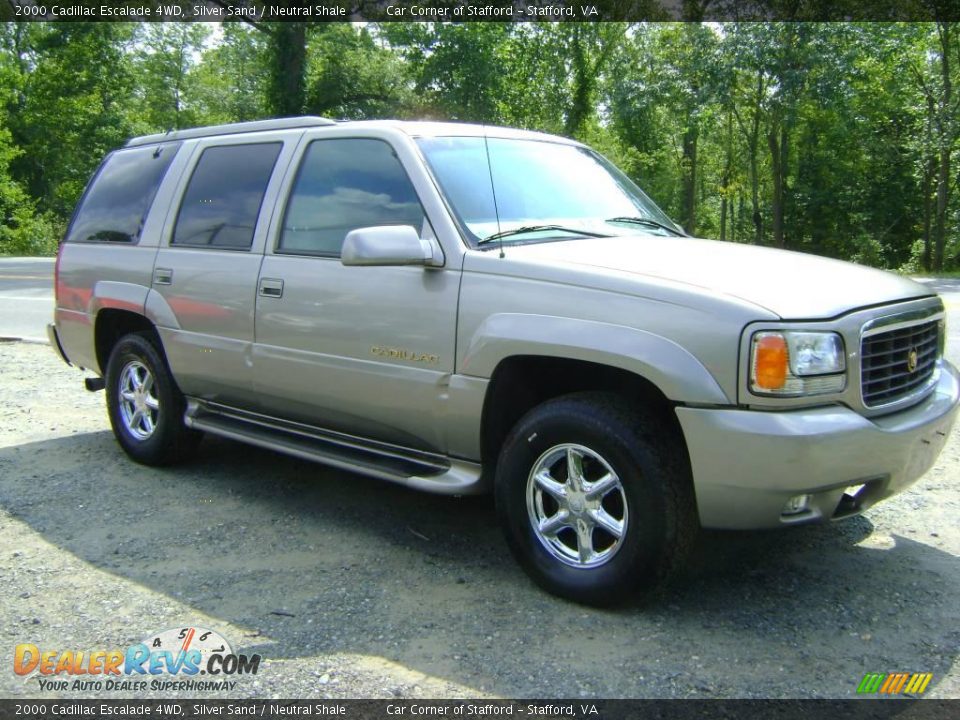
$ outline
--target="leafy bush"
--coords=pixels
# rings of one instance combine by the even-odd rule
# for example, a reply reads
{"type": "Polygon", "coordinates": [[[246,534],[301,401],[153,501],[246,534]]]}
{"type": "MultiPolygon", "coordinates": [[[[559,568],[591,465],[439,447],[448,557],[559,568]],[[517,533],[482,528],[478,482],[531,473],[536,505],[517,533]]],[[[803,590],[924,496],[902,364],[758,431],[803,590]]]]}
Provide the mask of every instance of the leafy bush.
{"type": "Polygon", "coordinates": [[[64,229],[62,223],[49,213],[35,214],[30,206],[25,204],[15,208],[0,226],[0,255],[33,256],[55,255],[64,229]]]}

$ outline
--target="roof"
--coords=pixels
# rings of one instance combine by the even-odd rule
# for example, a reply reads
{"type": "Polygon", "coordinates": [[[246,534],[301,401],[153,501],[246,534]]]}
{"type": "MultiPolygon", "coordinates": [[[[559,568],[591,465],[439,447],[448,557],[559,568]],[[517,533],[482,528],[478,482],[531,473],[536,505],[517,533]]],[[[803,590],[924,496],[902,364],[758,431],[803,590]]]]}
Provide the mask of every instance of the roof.
{"type": "Polygon", "coordinates": [[[382,126],[397,129],[413,137],[448,136],[466,136],[523,139],[579,144],[575,141],[565,137],[534,131],[493,125],[453,122],[381,120],[361,121],[337,122],[338,126],[354,125],[368,127],[382,126]]]}
{"type": "Polygon", "coordinates": [[[291,129],[335,125],[335,121],[325,118],[313,116],[301,116],[303,117],[286,118],[227,124],[171,131],[132,138],[126,143],[125,147],[132,147],[194,138],[275,130],[291,129]]]}
{"type": "Polygon", "coordinates": [[[413,137],[447,136],[488,137],[523,139],[578,144],[572,140],[559,136],[533,131],[489,125],[453,122],[385,120],[353,121],[337,121],[315,116],[302,116],[193,128],[136,137],[128,141],[124,147],[134,147],[197,138],[268,131],[333,126],[348,128],[352,126],[374,128],[378,127],[399,130],[413,137]]]}

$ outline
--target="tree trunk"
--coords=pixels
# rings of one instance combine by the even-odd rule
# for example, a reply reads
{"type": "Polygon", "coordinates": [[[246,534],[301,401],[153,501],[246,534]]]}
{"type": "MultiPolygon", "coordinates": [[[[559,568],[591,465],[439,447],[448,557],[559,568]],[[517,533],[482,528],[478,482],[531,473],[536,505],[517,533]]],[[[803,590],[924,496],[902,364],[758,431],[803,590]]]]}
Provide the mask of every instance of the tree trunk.
{"type": "Polygon", "coordinates": [[[732,205],[729,198],[729,189],[732,170],[733,154],[732,150],[733,130],[733,121],[732,112],[728,109],[727,116],[726,151],[725,164],[721,179],[722,189],[721,187],[720,241],[726,240],[728,204],[732,205]]]}
{"type": "Polygon", "coordinates": [[[934,226],[934,269],[939,272],[944,269],[944,258],[947,224],[947,210],[950,192],[951,155],[954,138],[954,124],[955,120],[952,116],[952,83],[950,61],[952,23],[938,22],[937,26],[940,43],[940,57],[942,89],[939,111],[937,116],[939,155],[937,182],[936,207],[934,226]]]}
{"type": "Polygon", "coordinates": [[[737,223],[734,227],[734,232],[736,237],[746,238],[745,221],[745,197],[743,193],[740,193],[736,217],[737,223]]]}
{"type": "Polygon", "coordinates": [[[578,23],[573,23],[570,47],[573,85],[571,92],[570,106],[566,117],[564,130],[566,135],[573,137],[578,136],[592,110],[592,98],[596,80],[592,71],[586,39],[582,35],[582,26],[578,23]]]}
{"type": "Polygon", "coordinates": [[[774,246],[781,248],[785,247],[784,226],[784,212],[786,192],[787,147],[788,139],[786,128],[781,122],[779,128],[775,126],[767,135],[768,144],[770,152],[773,187],[772,210],[772,225],[774,246]]]}
{"type": "Polygon", "coordinates": [[[923,200],[923,241],[922,270],[927,271],[932,270],[932,231],[934,203],[933,198],[934,179],[936,175],[937,167],[936,157],[931,154],[928,158],[924,170],[921,189],[923,200]]]}
{"type": "Polygon", "coordinates": [[[720,223],[720,241],[726,241],[726,228],[728,208],[728,199],[725,194],[721,196],[720,223]]]}
{"type": "Polygon", "coordinates": [[[761,115],[761,105],[764,87],[763,76],[759,75],[758,80],[757,93],[752,126],[749,140],[750,162],[750,174],[752,198],[753,220],[755,234],[754,243],[758,245],[763,244],[763,236],[762,217],[760,212],[759,193],[758,160],[758,150],[761,115]]]}
{"type": "Polygon", "coordinates": [[[752,215],[752,219],[754,227],[754,244],[761,245],[763,241],[762,216],[760,212],[759,197],[758,163],[757,152],[758,138],[755,131],[750,140],[750,158],[749,167],[751,187],[752,215]]]}
{"type": "Polygon", "coordinates": [[[937,180],[937,186],[936,209],[934,231],[934,262],[935,270],[939,272],[944,269],[947,216],[947,209],[950,191],[950,171],[951,165],[950,146],[940,147],[939,170],[937,180]]]}
{"type": "Polygon", "coordinates": [[[303,113],[305,102],[306,32],[306,24],[298,22],[285,22],[274,25],[274,33],[271,38],[272,64],[269,93],[271,108],[275,116],[280,117],[296,116],[303,113]]]}
{"type": "Polygon", "coordinates": [[[697,155],[698,147],[698,130],[696,126],[689,126],[685,131],[682,139],[684,172],[683,183],[683,225],[688,234],[696,235],[697,213],[697,197],[698,163],[697,155]]]}

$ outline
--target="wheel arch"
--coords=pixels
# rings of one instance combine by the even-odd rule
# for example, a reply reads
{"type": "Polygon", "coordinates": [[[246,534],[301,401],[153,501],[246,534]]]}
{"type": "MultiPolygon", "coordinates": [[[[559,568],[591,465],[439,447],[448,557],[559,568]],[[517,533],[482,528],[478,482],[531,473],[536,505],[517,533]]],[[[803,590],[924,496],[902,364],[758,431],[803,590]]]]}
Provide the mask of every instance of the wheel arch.
{"type": "Polygon", "coordinates": [[[733,404],[709,369],[684,347],[669,338],[633,327],[589,320],[530,314],[499,313],[486,318],[468,340],[457,371],[468,375],[491,378],[502,361],[513,356],[532,355],[580,361],[621,369],[638,376],[653,384],[666,397],[675,402],[712,405],[728,405],[733,404]]]}
{"type": "Polygon", "coordinates": [[[155,326],[143,314],[126,309],[108,307],[102,309],[96,314],[94,326],[94,344],[99,373],[105,377],[107,363],[114,347],[121,338],[131,333],[147,333],[153,335],[154,343],[162,354],[159,335],[155,326]]]}
{"type": "Polygon", "coordinates": [[[485,395],[481,420],[480,444],[481,457],[485,468],[492,469],[509,432],[528,411],[549,400],[565,395],[582,392],[606,392],[623,398],[661,420],[669,430],[682,440],[683,436],[681,427],[673,409],[676,403],[665,395],[660,388],[648,379],[622,368],[578,359],[538,355],[515,355],[503,359],[494,370],[485,395]]]}
{"type": "Polygon", "coordinates": [[[480,324],[468,344],[461,365],[463,374],[489,378],[480,420],[480,454],[485,465],[495,458],[509,430],[524,413],[536,405],[560,395],[583,391],[603,391],[622,395],[668,418],[675,425],[679,438],[683,437],[673,409],[676,404],[727,405],[733,404],[710,371],[686,349],[670,339],[639,329],[606,323],[550,316],[517,314],[497,314],[489,317],[480,324]]]}

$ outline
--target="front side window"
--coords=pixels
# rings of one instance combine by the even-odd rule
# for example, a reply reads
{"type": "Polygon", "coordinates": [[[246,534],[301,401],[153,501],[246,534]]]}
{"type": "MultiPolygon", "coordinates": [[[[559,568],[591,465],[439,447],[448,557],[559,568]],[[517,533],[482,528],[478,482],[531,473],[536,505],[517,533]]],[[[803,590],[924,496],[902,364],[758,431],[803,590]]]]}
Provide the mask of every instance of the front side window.
{"type": "Polygon", "coordinates": [[[266,143],[209,147],[204,150],[195,168],[181,203],[172,241],[175,245],[244,249],[250,248],[265,191],[283,143],[266,143]]]}
{"type": "Polygon", "coordinates": [[[343,139],[315,140],[307,149],[298,172],[285,214],[277,252],[338,257],[346,233],[358,228],[387,225],[411,225],[420,233],[425,216],[414,187],[390,145],[382,140],[353,138],[343,139]]]}
{"type": "Polygon", "coordinates": [[[117,150],[107,158],[83,198],[67,235],[67,242],[137,242],[146,216],[158,188],[181,143],[171,143],[166,145],[117,150]]]}

